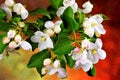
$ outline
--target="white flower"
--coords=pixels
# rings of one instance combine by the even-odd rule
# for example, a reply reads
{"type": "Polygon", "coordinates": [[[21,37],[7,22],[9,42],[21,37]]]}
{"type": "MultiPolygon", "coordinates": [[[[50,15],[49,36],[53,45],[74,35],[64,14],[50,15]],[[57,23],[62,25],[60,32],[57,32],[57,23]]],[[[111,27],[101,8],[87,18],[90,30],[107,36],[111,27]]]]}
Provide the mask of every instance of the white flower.
{"type": "Polygon", "coordinates": [[[54,68],[59,68],[60,66],[60,61],[59,60],[55,60],[53,64],[54,68]]]}
{"type": "Polygon", "coordinates": [[[83,23],[84,31],[89,37],[93,37],[94,33],[96,33],[96,32],[100,34],[105,34],[106,32],[106,30],[104,29],[102,24],[101,24],[103,20],[103,18],[99,15],[93,15],[95,16],[91,16],[90,18],[85,19],[85,21],[83,23]]]}
{"type": "Polygon", "coordinates": [[[16,33],[16,31],[14,30],[9,30],[8,34],[7,32],[7,37],[10,38],[10,39],[15,37],[16,33]]]}
{"type": "Polygon", "coordinates": [[[2,41],[4,45],[5,44],[6,44],[10,42],[10,39],[8,37],[4,37],[2,41]]]}
{"type": "Polygon", "coordinates": [[[76,69],[82,68],[85,72],[88,72],[86,71],[91,70],[89,69],[93,67],[91,62],[87,59],[87,51],[85,50],[80,50],[79,48],[75,48],[75,49],[71,51],[71,54],[73,55],[71,55],[74,61],[75,59],[76,61],[74,67],[76,69]]]}
{"type": "Polygon", "coordinates": [[[18,24],[22,29],[25,25],[25,23],[23,22],[18,22],[18,24]]]}
{"type": "Polygon", "coordinates": [[[5,0],[4,4],[9,7],[11,7],[15,4],[14,0],[5,0]]]}
{"type": "Polygon", "coordinates": [[[22,38],[19,34],[15,36],[14,40],[17,42],[21,42],[22,38]]]}
{"type": "Polygon", "coordinates": [[[3,59],[4,54],[0,54],[0,60],[3,59]]]}
{"type": "Polygon", "coordinates": [[[6,12],[7,15],[6,18],[9,19],[12,17],[12,13],[11,9],[4,4],[3,3],[0,7],[2,9],[6,12]]]}
{"type": "Polygon", "coordinates": [[[43,63],[44,66],[50,66],[51,62],[52,63],[51,59],[48,58],[44,60],[43,63]]]}
{"type": "Polygon", "coordinates": [[[23,20],[27,18],[28,16],[28,12],[21,3],[18,3],[14,5],[13,8],[14,12],[16,12],[19,16],[20,14],[23,20]]]}
{"type": "Polygon", "coordinates": [[[48,74],[51,75],[55,74],[56,73],[57,74],[59,78],[66,78],[67,76],[66,72],[64,68],[53,68],[49,70],[48,74]]]}
{"type": "Polygon", "coordinates": [[[98,40],[97,38],[95,43],[93,43],[91,42],[89,47],[88,50],[88,59],[95,64],[99,61],[100,58],[102,60],[106,58],[106,52],[100,48],[102,48],[102,43],[101,39],[98,38],[98,40]]]}
{"type": "Polygon", "coordinates": [[[53,36],[54,33],[58,33],[57,34],[61,32],[61,27],[60,26],[62,22],[61,20],[57,21],[55,23],[52,21],[46,21],[45,23],[45,27],[48,28],[43,31],[49,35],[49,36],[53,36]]]}
{"type": "Polygon", "coordinates": [[[17,47],[17,43],[15,41],[11,41],[9,44],[9,48],[13,48],[12,49],[17,47]]]}
{"type": "Polygon", "coordinates": [[[63,2],[63,6],[59,7],[59,8],[56,13],[59,18],[63,13],[64,13],[65,9],[69,7],[70,6],[73,10],[74,13],[76,13],[78,8],[78,6],[76,2],[74,1],[76,0],[64,0],[63,2]]]}
{"type": "Polygon", "coordinates": [[[38,47],[40,51],[41,51],[48,48],[54,48],[53,45],[53,44],[52,40],[51,40],[49,35],[40,31],[38,31],[33,34],[36,34],[31,37],[31,41],[36,42],[34,43],[39,43],[38,47]]]}
{"type": "Polygon", "coordinates": [[[93,5],[89,2],[91,1],[88,1],[86,2],[81,6],[85,9],[82,10],[84,14],[85,13],[90,13],[92,11],[93,5]]]}

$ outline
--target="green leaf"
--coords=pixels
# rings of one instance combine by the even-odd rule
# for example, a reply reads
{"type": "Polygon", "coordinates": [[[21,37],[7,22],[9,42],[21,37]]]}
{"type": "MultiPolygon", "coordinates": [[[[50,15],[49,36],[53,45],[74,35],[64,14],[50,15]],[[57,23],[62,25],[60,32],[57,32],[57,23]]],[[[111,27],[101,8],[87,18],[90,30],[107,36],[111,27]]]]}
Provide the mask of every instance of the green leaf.
{"type": "Polygon", "coordinates": [[[21,19],[20,17],[12,17],[10,20],[10,22],[16,25],[17,25],[18,21],[19,23],[21,19]]]}
{"type": "Polygon", "coordinates": [[[37,9],[30,12],[31,15],[34,15],[41,14],[49,18],[50,20],[51,18],[51,17],[48,11],[43,8],[37,8],[37,9]]]}
{"type": "Polygon", "coordinates": [[[93,68],[88,71],[87,74],[90,76],[95,76],[96,75],[96,71],[94,65],[93,68]]]}
{"type": "Polygon", "coordinates": [[[62,37],[60,38],[59,38],[57,42],[55,47],[54,52],[56,55],[61,55],[68,54],[73,48],[71,40],[67,37],[62,37]]]}
{"type": "Polygon", "coordinates": [[[74,13],[72,8],[70,7],[68,7],[64,12],[62,16],[63,23],[65,27],[63,28],[67,29],[65,30],[69,32],[70,31],[75,30],[75,31],[79,30],[79,25],[76,21],[74,17],[74,13]]]}
{"type": "Polygon", "coordinates": [[[104,14],[100,14],[101,17],[105,20],[110,20],[110,18],[109,18],[105,15],[104,14]]]}
{"type": "Polygon", "coordinates": [[[37,72],[39,73],[41,77],[45,76],[41,74],[41,70],[43,66],[39,65],[40,66],[36,67],[37,72]]]}
{"type": "Polygon", "coordinates": [[[76,61],[71,58],[73,57],[66,55],[67,63],[67,64],[70,68],[74,68],[73,67],[76,61]]]}
{"type": "Polygon", "coordinates": [[[61,5],[62,7],[63,1],[63,0],[50,0],[50,5],[57,10],[61,5]]]}
{"type": "Polygon", "coordinates": [[[7,32],[10,26],[10,24],[6,22],[0,22],[0,31],[7,32]]]}
{"type": "Polygon", "coordinates": [[[50,58],[50,51],[48,50],[44,50],[32,56],[27,66],[29,68],[38,67],[39,66],[43,66],[43,63],[44,59],[48,58],[49,56],[50,58]]]}
{"type": "Polygon", "coordinates": [[[7,45],[2,43],[2,39],[7,35],[5,34],[0,34],[0,54],[2,54],[5,49],[7,45]]]}
{"type": "Polygon", "coordinates": [[[7,14],[3,11],[5,10],[0,9],[0,20],[1,20],[5,19],[6,15],[7,14]]]}

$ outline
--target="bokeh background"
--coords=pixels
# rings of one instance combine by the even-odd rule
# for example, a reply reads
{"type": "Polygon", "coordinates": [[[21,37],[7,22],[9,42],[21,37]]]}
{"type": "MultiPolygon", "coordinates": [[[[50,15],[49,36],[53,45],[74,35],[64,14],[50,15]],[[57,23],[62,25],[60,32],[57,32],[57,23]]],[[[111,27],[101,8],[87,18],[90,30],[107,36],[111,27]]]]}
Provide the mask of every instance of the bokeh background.
{"type": "MultiPolygon", "coordinates": [[[[97,64],[95,65],[97,72],[96,76],[94,77],[90,77],[84,72],[80,69],[79,70],[75,70],[68,68],[67,67],[68,76],[69,74],[68,78],[64,79],[65,80],[103,80],[120,80],[120,4],[120,0],[89,0],[94,4],[94,8],[92,14],[102,13],[108,16],[110,19],[109,21],[105,21],[103,22],[104,26],[107,31],[106,35],[102,36],[103,42],[104,43],[103,48],[106,52],[107,53],[107,57],[105,60],[101,61],[97,64]]],[[[21,53],[20,55],[14,54],[10,54],[10,57],[6,57],[2,60],[0,62],[0,80],[61,80],[56,77],[56,75],[52,76],[48,76],[48,75],[43,78],[40,78],[39,74],[37,73],[35,69],[30,69],[26,67],[27,63],[29,60],[32,54],[32,53],[25,51],[21,50],[20,53],[21,53]]],[[[16,0],[16,2],[21,2],[26,5],[26,7],[30,10],[32,10],[38,7],[42,7],[46,8],[49,4],[48,0],[16,0]]],[[[77,3],[79,4],[80,8],[81,6],[86,0],[77,0],[77,3]]],[[[4,2],[4,0],[0,0],[0,3],[4,2]]]]}

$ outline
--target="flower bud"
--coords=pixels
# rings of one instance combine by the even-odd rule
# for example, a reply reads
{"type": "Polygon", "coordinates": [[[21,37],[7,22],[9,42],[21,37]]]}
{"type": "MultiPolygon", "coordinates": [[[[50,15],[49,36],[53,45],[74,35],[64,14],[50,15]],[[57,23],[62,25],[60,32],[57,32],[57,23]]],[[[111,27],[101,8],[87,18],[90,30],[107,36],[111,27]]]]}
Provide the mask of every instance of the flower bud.
{"type": "Polygon", "coordinates": [[[15,37],[16,31],[14,30],[9,30],[8,34],[7,32],[7,37],[10,38],[10,39],[15,37]]]}
{"type": "Polygon", "coordinates": [[[53,21],[49,21],[45,22],[45,25],[43,25],[47,28],[53,28],[54,26],[54,25],[53,21]]]}
{"type": "Polygon", "coordinates": [[[53,36],[54,35],[54,31],[51,29],[45,29],[44,32],[50,36],[53,36]]]}
{"type": "Polygon", "coordinates": [[[45,66],[49,66],[51,63],[52,62],[51,59],[48,58],[44,60],[43,65],[45,66]]]}
{"type": "Polygon", "coordinates": [[[17,47],[17,43],[14,41],[13,41],[9,43],[9,48],[16,48],[17,47]]]}
{"type": "Polygon", "coordinates": [[[44,66],[41,70],[41,74],[44,75],[48,72],[48,69],[45,67],[44,66]]]}
{"type": "Polygon", "coordinates": [[[8,37],[4,37],[2,41],[4,45],[5,44],[6,44],[10,42],[10,39],[8,37]]]}
{"type": "Polygon", "coordinates": [[[22,29],[25,25],[25,23],[23,22],[19,22],[18,24],[22,29]]]}
{"type": "Polygon", "coordinates": [[[60,33],[61,31],[60,25],[56,25],[54,28],[54,32],[56,33],[60,33]]]}
{"type": "Polygon", "coordinates": [[[6,6],[11,7],[15,4],[14,0],[5,0],[5,2],[4,2],[6,6]]]}
{"type": "Polygon", "coordinates": [[[19,34],[17,35],[16,35],[14,40],[17,42],[21,42],[22,38],[19,34]]]}
{"type": "Polygon", "coordinates": [[[53,65],[54,67],[55,68],[61,67],[60,66],[60,61],[59,60],[55,60],[53,65]]]}

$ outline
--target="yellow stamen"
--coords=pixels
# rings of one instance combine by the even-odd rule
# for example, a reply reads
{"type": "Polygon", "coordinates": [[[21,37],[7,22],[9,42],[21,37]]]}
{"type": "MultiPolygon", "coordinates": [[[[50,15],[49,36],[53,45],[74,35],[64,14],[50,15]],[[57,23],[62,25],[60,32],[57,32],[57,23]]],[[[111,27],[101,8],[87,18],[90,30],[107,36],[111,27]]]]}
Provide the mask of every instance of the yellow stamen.
{"type": "Polygon", "coordinates": [[[95,49],[93,49],[92,52],[93,55],[97,54],[97,50],[95,49]]]}
{"type": "Polygon", "coordinates": [[[46,41],[46,37],[45,36],[41,36],[40,41],[45,42],[46,41]]]}
{"type": "Polygon", "coordinates": [[[93,28],[94,27],[98,26],[98,24],[94,22],[92,24],[93,28]]]}

